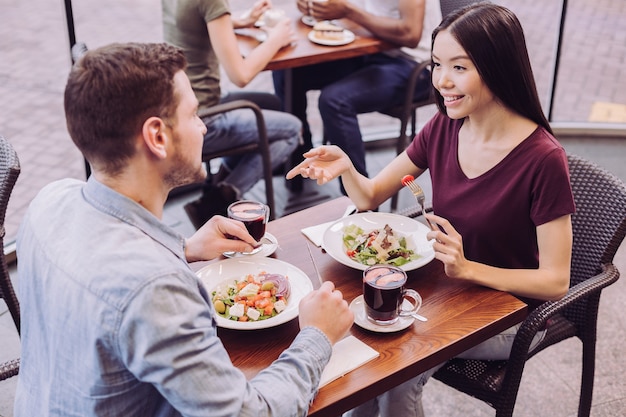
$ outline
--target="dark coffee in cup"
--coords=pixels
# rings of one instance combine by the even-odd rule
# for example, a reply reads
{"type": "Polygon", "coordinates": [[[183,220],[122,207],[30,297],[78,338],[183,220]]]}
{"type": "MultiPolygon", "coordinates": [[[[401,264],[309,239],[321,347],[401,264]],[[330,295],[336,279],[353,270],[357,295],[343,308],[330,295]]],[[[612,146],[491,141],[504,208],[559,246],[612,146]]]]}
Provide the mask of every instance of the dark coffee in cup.
{"type": "Polygon", "coordinates": [[[394,324],[400,316],[409,315],[416,312],[421,305],[421,298],[418,293],[413,290],[404,288],[407,278],[406,273],[401,269],[396,267],[385,265],[374,265],[365,270],[363,276],[363,294],[365,305],[367,318],[373,322],[380,325],[387,325],[394,324]],[[405,298],[413,300],[412,305],[412,309],[406,311],[402,309],[402,303],[405,298]]]}

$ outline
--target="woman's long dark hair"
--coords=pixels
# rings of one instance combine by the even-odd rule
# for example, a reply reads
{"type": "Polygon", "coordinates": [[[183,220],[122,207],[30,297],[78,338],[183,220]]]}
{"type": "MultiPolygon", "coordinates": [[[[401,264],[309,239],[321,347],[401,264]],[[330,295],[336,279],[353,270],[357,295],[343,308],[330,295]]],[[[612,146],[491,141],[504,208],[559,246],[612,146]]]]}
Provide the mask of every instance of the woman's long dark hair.
{"type": "MultiPolygon", "coordinates": [[[[522,27],[516,16],[507,8],[487,2],[476,3],[449,14],[432,33],[432,45],[439,31],[447,30],[464,49],[475,66],[482,80],[499,101],[512,110],[530,119],[552,133],[549,123],[544,114],[539,100],[522,27]]],[[[442,96],[435,90],[437,106],[442,113],[446,114],[442,96]]]]}

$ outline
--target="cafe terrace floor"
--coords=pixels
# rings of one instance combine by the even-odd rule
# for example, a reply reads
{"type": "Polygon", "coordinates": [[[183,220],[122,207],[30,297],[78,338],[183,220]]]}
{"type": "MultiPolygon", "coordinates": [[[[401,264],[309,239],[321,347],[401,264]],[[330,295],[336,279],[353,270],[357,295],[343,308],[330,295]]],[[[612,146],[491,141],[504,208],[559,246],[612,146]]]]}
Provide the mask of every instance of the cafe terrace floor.
{"type": "MultiPolygon", "coordinates": [[[[22,216],[32,198],[42,186],[56,179],[66,177],[85,178],[82,158],[68,137],[63,118],[63,90],[70,64],[63,2],[42,0],[0,0],[0,133],[14,145],[20,158],[22,171],[10,202],[6,220],[7,244],[13,239],[22,216]]],[[[553,121],[561,135],[556,134],[567,150],[592,160],[626,181],[626,25],[626,3],[622,0],[569,0],[561,63],[554,102],[553,121]],[[584,129],[568,135],[569,127],[585,127],[587,122],[594,122],[604,134],[587,135],[584,129]]],[[[541,353],[532,359],[526,367],[515,412],[516,417],[535,416],[567,417],[576,415],[580,373],[580,342],[570,340],[541,353]]],[[[626,355],[623,350],[626,339],[626,279],[622,279],[604,291],[600,311],[594,396],[592,417],[626,416],[626,355]]],[[[159,0],[74,1],[76,36],[91,48],[118,41],[162,42],[159,0]]],[[[524,26],[538,87],[544,106],[548,107],[556,38],[561,0],[496,0],[515,11],[524,26]]],[[[428,416],[465,417],[494,416],[493,411],[484,404],[455,392],[436,381],[432,381],[425,387],[424,402],[428,416]]],[[[307,182],[302,193],[294,194],[286,190],[283,178],[274,177],[278,216],[340,196],[336,182],[320,188],[307,182]]],[[[0,360],[18,357],[19,339],[4,305],[0,305],[0,360]]],[[[185,234],[193,230],[181,206],[197,194],[191,193],[174,198],[168,203],[164,220],[185,234]]],[[[377,115],[366,115],[360,120],[369,139],[382,136],[394,130],[394,122],[377,115]]],[[[12,405],[17,377],[0,383],[0,417],[12,416],[12,405]]],[[[368,166],[372,175],[393,158],[393,151],[387,148],[368,152],[368,166]]],[[[315,104],[317,93],[311,92],[309,116],[314,132],[314,141],[319,144],[321,128],[315,104]]],[[[272,91],[270,76],[263,72],[246,89],[272,91]]],[[[626,245],[622,245],[615,260],[620,271],[626,273],[626,245]]],[[[401,208],[413,203],[412,196],[405,189],[400,198],[401,208]]],[[[249,0],[231,0],[232,10],[244,10],[249,0]]],[[[419,122],[423,123],[434,111],[433,107],[419,111],[419,122]]],[[[261,183],[249,193],[252,198],[264,198],[261,183]]],[[[419,178],[428,196],[431,190],[427,178],[419,178]]],[[[276,8],[291,0],[273,0],[276,8]]],[[[224,90],[236,90],[226,80],[224,90]]]]}

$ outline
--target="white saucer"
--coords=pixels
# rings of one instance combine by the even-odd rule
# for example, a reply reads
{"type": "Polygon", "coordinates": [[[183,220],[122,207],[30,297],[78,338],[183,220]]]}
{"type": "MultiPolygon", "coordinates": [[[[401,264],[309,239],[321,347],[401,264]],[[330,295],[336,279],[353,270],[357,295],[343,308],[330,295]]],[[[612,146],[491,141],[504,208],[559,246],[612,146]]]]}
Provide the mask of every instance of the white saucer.
{"type": "Polygon", "coordinates": [[[317,23],[317,20],[311,16],[307,15],[303,15],[301,18],[301,22],[306,25],[312,27],[317,23]]]}
{"type": "Polygon", "coordinates": [[[246,257],[255,256],[261,256],[266,257],[271,255],[275,252],[278,247],[278,243],[277,238],[268,232],[263,236],[273,243],[263,243],[259,251],[253,253],[227,252],[223,253],[224,256],[228,258],[246,257]]]}
{"type": "Polygon", "coordinates": [[[327,39],[318,37],[318,32],[311,30],[308,35],[308,39],[312,42],[318,44],[326,46],[340,46],[348,44],[354,41],[356,38],[355,34],[351,30],[343,29],[343,37],[340,39],[327,39]]]}
{"type": "Polygon", "coordinates": [[[365,305],[362,294],[353,300],[350,304],[350,308],[354,314],[354,323],[365,329],[375,332],[385,333],[401,331],[411,326],[415,319],[412,317],[400,317],[393,325],[378,325],[370,321],[367,317],[365,310],[365,305]]]}

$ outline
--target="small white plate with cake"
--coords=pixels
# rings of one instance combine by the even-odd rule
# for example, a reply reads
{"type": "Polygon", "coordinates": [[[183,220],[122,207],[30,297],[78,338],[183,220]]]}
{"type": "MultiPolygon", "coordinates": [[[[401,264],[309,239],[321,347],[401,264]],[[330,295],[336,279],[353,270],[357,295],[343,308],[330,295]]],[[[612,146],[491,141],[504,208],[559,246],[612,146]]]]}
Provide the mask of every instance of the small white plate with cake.
{"type": "Polygon", "coordinates": [[[316,23],[308,35],[308,39],[312,42],[322,45],[329,46],[336,46],[349,44],[355,40],[355,33],[336,25],[329,21],[322,21],[316,23]]]}

